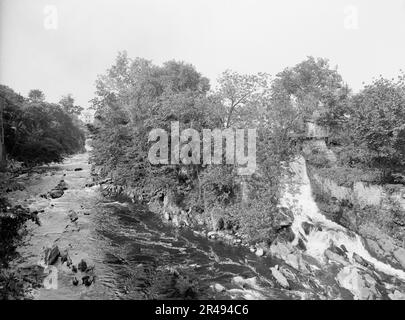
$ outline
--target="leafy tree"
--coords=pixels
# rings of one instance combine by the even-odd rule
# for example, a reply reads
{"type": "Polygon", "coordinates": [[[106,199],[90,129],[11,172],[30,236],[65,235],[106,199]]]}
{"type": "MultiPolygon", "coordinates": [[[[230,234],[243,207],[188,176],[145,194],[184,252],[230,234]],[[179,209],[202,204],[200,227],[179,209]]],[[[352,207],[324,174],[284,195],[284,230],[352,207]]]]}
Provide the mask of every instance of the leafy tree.
{"type": "Polygon", "coordinates": [[[45,96],[43,92],[41,90],[37,89],[32,89],[28,94],[28,98],[30,102],[44,102],[45,100],[45,96]]]}
{"type": "Polygon", "coordinates": [[[262,102],[263,98],[267,97],[270,91],[269,89],[270,77],[268,74],[262,73],[255,75],[242,75],[236,72],[229,70],[225,70],[218,80],[218,86],[216,93],[222,104],[223,108],[223,123],[226,128],[233,126],[240,126],[252,123],[259,118],[259,115],[264,111],[257,109],[264,104],[262,102]]]}
{"type": "Polygon", "coordinates": [[[405,163],[405,85],[404,78],[400,76],[397,81],[385,79],[381,77],[365,87],[361,92],[354,96],[351,101],[348,123],[350,130],[352,141],[357,149],[361,149],[364,156],[361,161],[366,164],[378,167],[386,171],[386,174],[404,167],[405,163]]]}
{"type": "Polygon", "coordinates": [[[74,99],[72,95],[70,94],[67,95],[62,97],[59,103],[61,105],[65,112],[72,115],[80,115],[84,108],[80,106],[74,104],[74,99]]]}
{"type": "Polygon", "coordinates": [[[281,112],[286,112],[289,116],[290,120],[296,127],[296,131],[302,125],[302,121],[306,119],[315,117],[320,122],[329,126],[337,126],[343,118],[346,110],[347,102],[349,91],[336,69],[331,69],[327,59],[308,57],[306,60],[291,68],[287,68],[277,75],[272,85],[272,104],[273,108],[279,108],[281,112]]]}

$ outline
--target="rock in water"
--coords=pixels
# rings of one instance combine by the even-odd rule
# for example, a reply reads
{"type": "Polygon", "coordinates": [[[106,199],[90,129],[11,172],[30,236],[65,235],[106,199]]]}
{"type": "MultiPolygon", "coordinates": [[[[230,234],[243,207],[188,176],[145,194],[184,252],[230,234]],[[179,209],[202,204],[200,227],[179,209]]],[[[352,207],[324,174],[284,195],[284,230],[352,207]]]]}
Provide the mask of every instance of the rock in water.
{"type": "Polygon", "coordinates": [[[353,260],[359,264],[365,267],[370,267],[370,264],[359,255],[357,253],[353,253],[353,260]]]}
{"type": "Polygon", "coordinates": [[[45,262],[47,265],[51,265],[55,263],[57,260],[60,254],[60,253],[59,249],[57,245],[55,245],[51,248],[46,248],[45,251],[45,262]]]}
{"type": "Polygon", "coordinates": [[[289,284],[287,279],[286,278],[276,267],[274,267],[270,268],[271,271],[273,276],[277,281],[283,288],[289,288],[289,284]]]}
{"type": "Polygon", "coordinates": [[[388,295],[391,300],[405,300],[405,294],[400,292],[401,291],[396,290],[392,293],[389,293],[388,295]]]}
{"type": "Polygon", "coordinates": [[[61,251],[60,254],[61,259],[61,263],[63,263],[67,261],[68,261],[69,257],[68,251],[69,250],[65,249],[61,251]]]}
{"type": "Polygon", "coordinates": [[[226,290],[226,288],[220,284],[219,283],[215,283],[215,284],[210,287],[212,287],[214,291],[219,293],[227,291],[226,290]]]}
{"type": "Polygon", "coordinates": [[[344,288],[352,292],[355,299],[364,300],[371,300],[380,298],[381,296],[380,292],[376,289],[377,281],[368,274],[354,266],[348,266],[344,267],[337,276],[337,280],[340,285],[344,288]]]}
{"type": "Polygon", "coordinates": [[[71,221],[72,222],[73,222],[77,221],[79,217],[78,218],[78,214],[73,210],[70,210],[68,215],[71,221]]]}
{"type": "Polygon", "coordinates": [[[78,266],[78,270],[82,272],[85,272],[87,269],[87,265],[86,261],[82,259],[79,263],[78,266]]]}
{"type": "Polygon", "coordinates": [[[68,185],[67,184],[64,180],[60,180],[59,184],[57,185],[56,189],[65,190],[69,189],[68,188],[68,185]]]}
{"type": "Polygon", "coordinates": [[[329,249],[326,249],[324,253],[327,258],[331,261],[333,261],[341,264],[345,266],[349,264],[348,261],[345,260],[344,257],[343,257],[338,254],[334,252],[329,249]]]}
{"type": "Polygon", "coordinates": [[[73,285],[76,286],[79,284],[79,281],[75,276],[72,281],[73,285]]]}
{"type": "Polygon", "coordinates": [[[308,235],[309,235],[310,231],[314,228],[314,224],[313,226],[312,224],[307,222],[303,222],[301,226],[302,226],[303,229],[305,234],[308,235]]]}
{"type": "Polygon", "coordinates": [[[53,199],[62,197],[64,193],[63,190],[57,189],[52,189],[49,193],[49,194],[53,199]]]}
{"type": "Polygon", "coordinates": [[[82,282],[85,286],[89,286],[93,283],[94,279],[94,277],[92,276],[87,275],[83,277],[82,278],[82,282]]]}

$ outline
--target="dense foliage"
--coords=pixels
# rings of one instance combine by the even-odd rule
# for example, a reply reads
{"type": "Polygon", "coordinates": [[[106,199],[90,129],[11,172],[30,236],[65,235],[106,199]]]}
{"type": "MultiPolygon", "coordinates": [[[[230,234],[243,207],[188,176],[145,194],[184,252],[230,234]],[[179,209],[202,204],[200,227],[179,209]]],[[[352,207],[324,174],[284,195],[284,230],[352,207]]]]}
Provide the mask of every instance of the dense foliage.
{"type": "Polygon", "coordinates": [[[54,162],[60,162],[64,156],[83,150],[84,146],[84,134],[78,124],[77,120],[72,115],[65,111],[61,105],[46,103],[44,94],[39,90],[33,90],[29,93],[28,98],[24,98],[6,86],[0,85],[0,93],[4,103],[4,109],[3,113],[5,142],[6,152],[9,159],[13,159],[24,163],[29,166],[54,162]]]}
{"type": "MultiPolygon", "coordinates": [[[[113,184],[133,189],[142,200],[160,200],[169,195],[179,207],[194,214],[202,214],[210,217],[214,228],[228,226],[240,228],[255,241],[268,239],[278,220],[282,178],[286,175],[285,164],[298,153],[301,139],[305,133],[305,122],[309,120],[328,127],[332,131],[331,143],[346,150],[351,154],[337,153],[346,166],[376,166],[384,163],[399,167],[403,158],[404,91],[402,84],[381,80],[367,87],[360,94],[353,95],[335,68],[330,68],[327,60],[310,57],[294,67],[285,69],[273,79],[267,74],[244,75],[228,70],[221,75],[215,89],[210,89],[209,81],[198,73],[192,65],[171,60],[158,67],[143,58],[130,59],[125,52],[119,54],[114,65],[98,78],[96,96],[93,100],[96,120],[92,131],[94,135],[92,160],[99,169],[101,177],[110,178],[113,184]],[[200,132],[204,129],[257,128],[257,170],[252,176],[241,176],[237,174],[238,165],[170,164],[152,165],[148,159],[148,152],[151,146],[148,135],[152,129],[160,128],[169,133],[168,144],[171,149],[170,126],[172,121],[180,122],[180,129],[193,128],[200,132]]],[[[312,154],[312,161],[319,168],[323,167],[326,157],[321,154],[312,154]]]]}
{"type": "MultiPolygon", "coordinates": [[[[159,67],[144,59],[129,59],[125,53],[120,53],[114,65],[97,82],[97,96],[93,101],[96,112],[96,132],[94,141],[93,162],[102,168],[102,176],[113,178],[113,183],[135,189],[141,197],[148,200],[170,194],[181,207],[196,214],[202,213],[210,215],[214,221],[220,216],[224,216],[235,224],[249,229],[261,227],[267,228],[262,222],[261,215],[274,207],[277,202],[279,189],[277,185],[281,174],[281,162],[288,159],[292,153],[291,142],[284,125],[282,113],[272,109],[270,105],[270,83],[269,76],[265,74],[251,75],[242,75],[229,71],[224,72],[218,82],[218,88],[211,90],[208,80],[200,75],[193,66],[182,62],[170,61],[159,67]],[[193,128],[200,132],[204,129],[249,128],[258,128],[257,137],[259,168],[258,173],[251,177],[242,177],[237,175],[237,165],[230,164],[216,165],[193,164],[189,165],[152,165],[147,158],[149,149],[148,134],[152,129],[161,128],[170,133],[170,125],[171,121],[179,121],[180,129],[193,128]],[[249,202],[242,204],[241,187],[242,180],[250,185],[249,202]],[[244,212],[251,212],[244,215],[239,215],[242,207],[244,212]],[[261,210],[256,208],[260,199],[261,210]]],[[[169,150],[172,143],[169,138],[169,150]]]]}

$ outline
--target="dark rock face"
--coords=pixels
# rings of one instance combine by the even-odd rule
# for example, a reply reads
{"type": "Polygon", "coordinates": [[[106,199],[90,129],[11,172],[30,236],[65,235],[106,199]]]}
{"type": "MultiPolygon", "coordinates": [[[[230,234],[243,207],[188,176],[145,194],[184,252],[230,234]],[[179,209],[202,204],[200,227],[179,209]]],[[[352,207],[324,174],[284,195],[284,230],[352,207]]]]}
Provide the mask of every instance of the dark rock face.
{"type": "Polygon", "coordinates": [[[60,255],[60,253],[59,249],[57,245],[55,245],[51,248],[46,248],[45,251],[45,263],[48,265],[53,265],[57,260],[60,255]]]}

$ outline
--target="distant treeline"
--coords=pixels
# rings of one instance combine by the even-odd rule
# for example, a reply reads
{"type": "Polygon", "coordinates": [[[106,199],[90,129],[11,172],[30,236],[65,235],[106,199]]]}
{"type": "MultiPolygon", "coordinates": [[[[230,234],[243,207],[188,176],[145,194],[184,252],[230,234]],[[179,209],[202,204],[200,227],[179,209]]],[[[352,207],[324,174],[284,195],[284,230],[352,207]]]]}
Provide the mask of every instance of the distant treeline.
{"type": "Polygon", "coordinates": [[[3,104],[3,118],[5,149],[8,160],[13,160],[21,162],[27,166],[39,165],[62,161],[65,156],[84,150],[85,135],[82,129],[83,125],[76,115],[81,112],[82,108],[74,105],[74,100],[70,94],[62,98],[59,104],[50,103],[46,102],[44,94],[39,90],[31,90],[28,97],[24,97],[17,93],[7,86],[0,85],[0,98],[3,104]]]}

